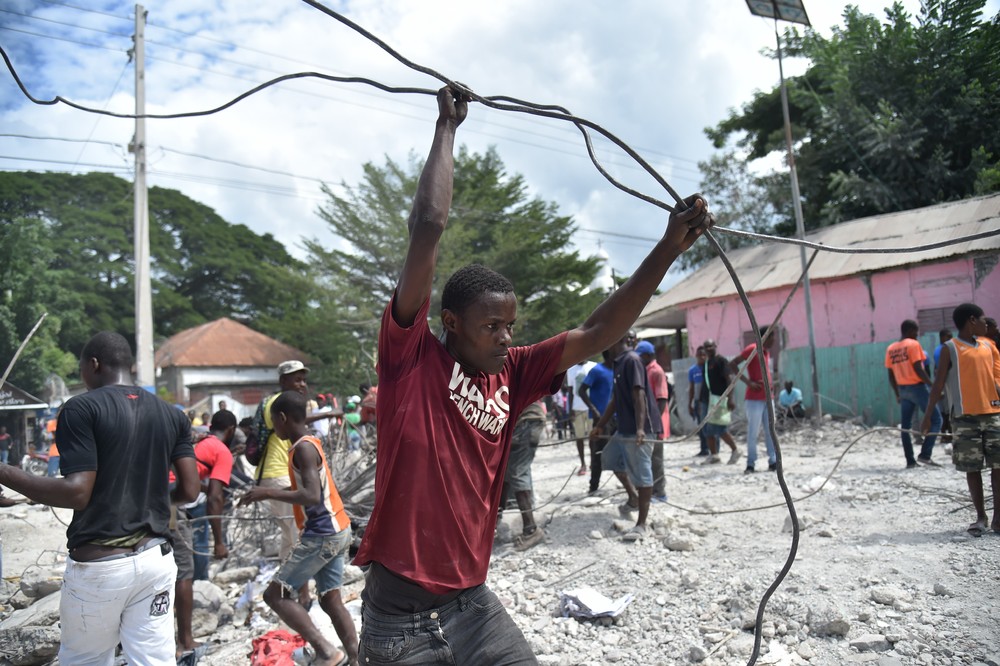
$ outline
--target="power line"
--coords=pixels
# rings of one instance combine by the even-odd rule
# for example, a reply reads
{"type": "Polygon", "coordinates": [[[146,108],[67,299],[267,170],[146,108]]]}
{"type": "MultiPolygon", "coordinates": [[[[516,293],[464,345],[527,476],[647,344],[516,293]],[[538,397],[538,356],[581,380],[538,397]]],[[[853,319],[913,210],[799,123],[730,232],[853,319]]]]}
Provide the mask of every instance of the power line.
{"type": "Polygon", "coordinates": [[[66,37],[44,34],[7,26],[0,26],[0,30],[4,30],[24,34],[31,36],[49,39],[71,43],[87,47],[125,53],[123,49],[71,39],[66,37]]]}
{"type": "Polygon", "coordinates": [[[60,6],[76,10],[121,20],[131,21],[132,19],[131,15],[127,16],[123,16],[89,8],[56,1],[54,0],[37,0],[50,5],[60,6]]]}
{"type": "Polygon", "coordinates": [[[10,14],[28,19],[40,21],[73,28],[92,31],[117,37],[127,38],[131,38],[131,33],[117,33],[94,27],[60,21],[54,19],[23,13],[8,9],[0,8],[0,12],[10,14]]]}
{"type": "MultiPolygon", "coordinates": [[[[325,66],[289,57],[279,53],[270,52],[188,32],[157,23],[149,23],[149,25],[189,37],[200,39],[233,49],[252,52],[273,59],[277,58],[293,63],[326,70],[325,66]]],[[[279,74],[280,71],[257,64],[246,63],[221,56],[175,46],[152,40],[145,40],[149,44],[211,59],[257,70],[279,74]]],[[[668,154],[655,149],[639,146],[639,150],[646,154],[658,156],[676,162],[684,162],[697,164],[697,160],[680,156],[668,154]]],[[[529,117],[518,119],[525,123],[538,125],[562,134],[567,133],[576,135],[574,130],[560,126],[553,126],[549,123],[529,117]]],[[[576,145],[576,141],[547,134],[539,133],[514,127],[504,126],[508,129],[524,134],[530,134],[554,141],[576,145]]],[[[255,80],[225,73],[158,58],[147,58],[180,66],[190,67],[200,72],[209,71],[218,75],[249,81],[255,80]]],[[[70,26],[75,25],[41,17],[23,14],[17,14],[25,17],[70,26]]],[[[42,0],[48,3],[82,11],[90,11],[83,8],[50,0],[42,0]]],[[[85,26],[74,26],[121,37],[130,37],[130,35],[124,35],[85,26]]],[[[379,98],[376,94],[354,89],[353,93],[379,98]]],[[[103,15],[121,19],[125,18],[116,15],[99,12],[93,12],[103,15]]],[[[388,113],[394,112],[376,107],[367,107],[360,105],[364,108],[373,108],[388,113]]],[[[632,168],[637,167],[632,163],[618,165],[632,168]]],[[[416,105],[402,100],[401,103],[420,108],[416,105]]],[[[335,98],[326,98],[347,103],[351,103],[344,100],[335,98]]],[[[678,165],[673,168],[690,168],[678,165]]],[[[410,117],[403,114],[397,114],[406,117],[410,117]]]]}
{"type": "MultiPolygon", "coordinates": [[[[180,155],[257,171],[325,184],[325,180],[317,178],[271,168],[257,166],[231,160],[160,146],[154,146],[150,148],[167,153],[172,153],[180,155]]],[[[8,137],[35,140],[46,140],[79,143],[90,143],[120,148],[125,148],[124,144],[109,141],[54,137],[44,137],[31,135],[4,133],[0,133],[0,137],[8,137]]]]}

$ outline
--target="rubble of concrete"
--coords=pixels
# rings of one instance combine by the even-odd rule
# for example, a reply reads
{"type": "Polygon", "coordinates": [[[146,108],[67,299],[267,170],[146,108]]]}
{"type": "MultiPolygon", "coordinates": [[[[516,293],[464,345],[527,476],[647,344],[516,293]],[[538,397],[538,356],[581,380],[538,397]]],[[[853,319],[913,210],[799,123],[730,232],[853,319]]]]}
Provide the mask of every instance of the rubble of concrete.
{"type": "MultiPolygon", "coordinates": [[[[521,528],[517,511],[507,511],[487,580],[527,638],[542,665],[558,666],[610,664],[727,666],[746,663],[753,651],[758,604],[787,558],[793,534],[775,474],[764,470],[745,476],[741,465],[698,465],[696,440],[666,445],[668,505],[653,504],[647,537],[631,544],[620,537],[632,525],[617,512],[623,497],[610,473],[596,496],[587,497],[587,477],[574,476],[578,465],[574,446],[540,447],[533,470],[538,518],[547,538],[529,551],[515,552],[511,539],[521,528]],[[587,586],[614,600],[630,594],[635,598],[619,616],[585,621],[560,615],[560,593],[587,586]],[[773,505],[778,507],[735,513],[716,513],[773,505]]],[[[796,561],[763,612],[759,664],[837,666],[845,664],[963,666],[1000,665],[996,619],[989,611],[1000,597],[1000,534],[971,537],[964,530],[973,517],[966,503],[965,477],[948,466],[906,470],[897,434],[876,433],[854,445],[824,488],[798,505],[799,542],[796,561]]],[[[37,538],[41,531],[64,529],[35,509],[26,515],[34,529],[12,534],[25,521],[0,515],[5,544],[0,633],[0,664],[49,664],[58,648],[58,565],[34,565],[35,557],[10,552],[12,540],[37,538]],[[16,575],[18,563],[29,570],[23,578],[16,575]]],[[[279,625],[260,597],[277,563],[261,558],[256,564],[212,568],[212,581],[195,582],[195,635],[210,647],[199,663],[208,666],[246,663],[252,639],[279,625]]],[[[858,425],[824,422],[821,438],[808,428],[782,434],[784,469],[793,498],[817,490],[851,441],[865,431],[858,425]]],[[[343,594],[359,628],[363,572],[347,565],[343,594]]],[[[310,613],[317,625],[336,643],[333,626],[315,603],[310,613]]]]}

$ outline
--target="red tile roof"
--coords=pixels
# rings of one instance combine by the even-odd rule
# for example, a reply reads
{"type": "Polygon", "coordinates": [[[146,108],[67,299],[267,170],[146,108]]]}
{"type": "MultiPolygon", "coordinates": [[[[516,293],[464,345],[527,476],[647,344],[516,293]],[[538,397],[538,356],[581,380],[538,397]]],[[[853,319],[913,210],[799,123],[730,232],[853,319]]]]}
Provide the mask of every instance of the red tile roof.
{"type": "Polygon", "coordinates": [[[220,319],[177,333],[166,341],[155,353],[155,366],[164,368],[173,366],[192,367],[253,367],[266,366],[275,367],[283,361],[294,359],[308,361],[307,356],[299,350],[271,338],[229,318],[220,319]]]}

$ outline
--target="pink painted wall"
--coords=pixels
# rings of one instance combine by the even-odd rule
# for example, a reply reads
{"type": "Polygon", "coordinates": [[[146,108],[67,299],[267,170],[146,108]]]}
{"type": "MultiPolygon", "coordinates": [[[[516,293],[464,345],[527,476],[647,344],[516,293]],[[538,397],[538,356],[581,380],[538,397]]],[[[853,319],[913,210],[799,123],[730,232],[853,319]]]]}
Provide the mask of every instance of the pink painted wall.
{"type": "MultiPolygon", "coordinates": [[[[1000,255],[980,259],[978,277],[974,258],[918,265],[863,277],[858,276],[812,283],[811,288],[816,346],[822,348],[892,340],[899,337],[899,323],[905,319],[915,319],[918,310],[954,306],[963,302],[976,302],[989,316],[1000,317],[1000,264],[995,263],[1000,255]]],[[[695,347],[708,338],[716,339],[721,355],[732,356],[741,349],[743,332],[750,330],[749,319],[737,295],[723,300],[695,304],[687,309],[686,320],[692,356],[695,347]]],[[[781,323],[786,330],[785,348],[808,347],[808,329],[806,324],[804,298],[800,288],[783,316],[781,323]]],[[[773,320],[791,289],[786,288],[750,295],[750,301],[759,324],[768,326],[773,320]]]]}

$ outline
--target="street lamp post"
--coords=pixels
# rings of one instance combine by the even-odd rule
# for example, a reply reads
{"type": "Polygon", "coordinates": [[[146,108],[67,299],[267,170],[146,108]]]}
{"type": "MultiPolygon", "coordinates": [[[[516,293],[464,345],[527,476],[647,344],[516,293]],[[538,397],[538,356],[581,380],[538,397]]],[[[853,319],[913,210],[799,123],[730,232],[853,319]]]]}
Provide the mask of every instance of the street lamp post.
{"type": "MultiPolygon", "coordinates": [[[[786,144],[790,174],[793,207],[798,238],[804,239],[805,235],[802,209],[793,148],[787,90],[783,73],[783,66],[780,36],[777,25],[779,20],[802,24],[806,26],[811,26],[802,0],[746,0],[752,14],[774,19],[779,68],[780,88],[786,144]]],[[[808,273],[805,246],[799,245],[803,277],[803,284],[810,354],[811,381],[813,394],[813,400],[817,417],[822,417],[821,398],[818,385],[815,337],[812,313],[811,288],[808,273]]]]}

